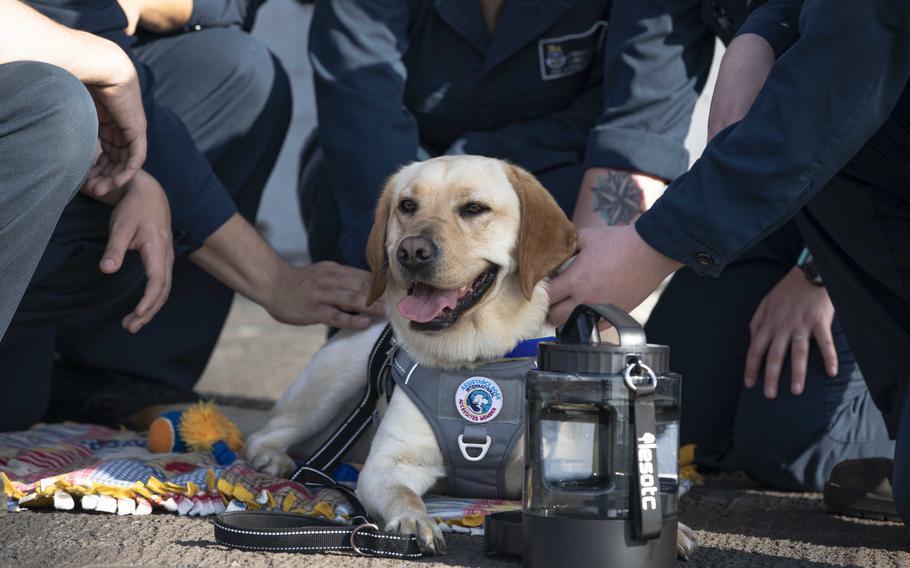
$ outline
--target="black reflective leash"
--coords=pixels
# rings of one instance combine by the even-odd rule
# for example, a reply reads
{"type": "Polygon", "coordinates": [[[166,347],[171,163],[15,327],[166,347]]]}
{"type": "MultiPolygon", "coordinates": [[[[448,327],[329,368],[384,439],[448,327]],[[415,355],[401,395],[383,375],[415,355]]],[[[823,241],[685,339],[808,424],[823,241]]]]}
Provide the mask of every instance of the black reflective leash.
{"type": "Polygon", "coordinates": [[[387,325],[374,346],[368,362],[369,378],[364,396],[339,429],[294,474],[290,479],[311,488],[326,488],[340,491],[352,505],[352,525],[342,525],[319,519],[296,514],[238,511],[219,515],[214,522],[216,542],[233,547],[248,550],[283,552],[317,553],[334,551],[355,553],[360,555],[410,559],[416,559],[422,556],[415,536],[384,532],[371,519],[362,504],[351,489],[334,481],[326,472],[332,470],[372,423],[377,401],[382,391],[394,343],[391,327],[387,325]]]}
{"type": "Polygon", "coordinates": [[[350,489],[337,483],[320,471],[304,467],[295,474],[305,486],[312,488],[326,488],[338,490],[346,496],[353,507],[353,525],[341,525],[320,519],[295,514],[241,511],[225,513],[215,518],[214,525],[215,539],[218,543],[245,550],[280,552],[316,553],[331,552],[351,552],[359,555],[408,559],[416,559],[422,556],[415,536],[384,532],[369,518],[362,504],[350,489]]]}

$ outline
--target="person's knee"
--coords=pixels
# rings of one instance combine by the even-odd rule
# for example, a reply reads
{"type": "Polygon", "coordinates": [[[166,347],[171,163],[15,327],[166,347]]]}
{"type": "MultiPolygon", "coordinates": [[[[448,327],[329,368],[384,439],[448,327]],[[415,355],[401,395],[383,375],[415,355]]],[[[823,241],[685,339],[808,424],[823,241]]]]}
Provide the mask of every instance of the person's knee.
{"type": "Polygon", "coordinates": [[[275,58],[263,42],[245,33],[235,30],[220,30],[218,41],[219,47],[219,55],[229,67],[226,75],[231,84],[231,91],[244,102],[244,106],[259,115],[267,114],[272,117],[286,117],[289,122],[292,102],[290,82],[287,74],[280,62],[275,58]]]}
{"type": "Polygon", "coordinates": [[[84,85],[67,71],[48,64],[37,62],[18,62],[13,65],[9,79],[22,86],[23,106],[19,111],[36,117],[31,127],[42,130],[34,139],[42,141],[41,147],[33,150],[41,153],[41,162],[58,170],[61,177],[56,185],[65,187],[75,192],[91,165],[97,141],[98,131],[98,120],[94,104],[84,85]]]}
{"type": "Polygon", "coordinates": [[[793,463],[785,455],[785,448],[793,444],[793,440],[784,440],[770,432],[762,432],[759,427],[749,429],[738,428],[734,434],[734,449],[739,465],[749,477],[770,488],[790,491],[819,490],[820,486],[816,484],[813,475],[806,475],[806,471],[793,463]]]}
{"type": "Polygon", "coordinates": [[[808,398],[803,400],[765,400],[759,391],[746,393],[739,401],[733,433],[733,446],[739,465],[749,477],[773,489],[789,491],[818,491],[822,488],[831,464],[827,464],[826,455],[827,440],[825,434],[824,416],[818,417],[808,398]],[[802,415],[794,410],[802,409],[802,415]]]}

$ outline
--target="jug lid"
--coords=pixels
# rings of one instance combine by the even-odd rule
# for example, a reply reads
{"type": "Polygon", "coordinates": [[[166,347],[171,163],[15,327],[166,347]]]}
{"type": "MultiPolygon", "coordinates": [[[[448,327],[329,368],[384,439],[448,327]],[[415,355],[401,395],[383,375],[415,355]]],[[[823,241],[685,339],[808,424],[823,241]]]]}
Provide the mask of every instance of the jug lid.
{"type": "Polygon", "coordinates": [[[611,304],[579,304],[564,324],[557,329],[557,342],[540,343],[538,353],[538,369],[542,371],[596,374],[613,374],[619,372],[625,367],[627,357],[637,355],[657,373],[667,372],[669,367],[669,347],[660,345],[648,345],[643,327],[623,309],[611,304]],[[616,330],[619,338],[618,343],[602,342],[599,327],[601,320],[610,323],[616,330]]]}

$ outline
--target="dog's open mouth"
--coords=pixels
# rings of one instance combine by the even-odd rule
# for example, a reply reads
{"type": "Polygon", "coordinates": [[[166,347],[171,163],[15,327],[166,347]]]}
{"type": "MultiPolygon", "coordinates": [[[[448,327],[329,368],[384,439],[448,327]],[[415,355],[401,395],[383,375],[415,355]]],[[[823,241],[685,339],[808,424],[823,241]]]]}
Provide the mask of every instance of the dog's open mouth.
{"type": "Polygon", "coordinates": [[[451,290],[437,288],[421,282],[414,282],[408,289],[408,295],[398,303],[397,308],[402,316],[411,321],[411,328],[420,331],[437,331],[450,327],[456,323],[460,315],[478,303],[489,289],[496,278],[498,267],[491,267],[460,288],[451,290]]]}

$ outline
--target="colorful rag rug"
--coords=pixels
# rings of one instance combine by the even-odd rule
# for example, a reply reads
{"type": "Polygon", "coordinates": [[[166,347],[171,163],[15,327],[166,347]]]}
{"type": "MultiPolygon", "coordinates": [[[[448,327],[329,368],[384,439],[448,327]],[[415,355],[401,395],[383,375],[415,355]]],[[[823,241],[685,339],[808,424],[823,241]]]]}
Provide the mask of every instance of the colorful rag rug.
{"type": "MultiPolygon", "coordinates": [[[[7,510],[36,507],[54,507],[60,510],[90,510],[122,515],[146,515],[157,509],[184,515],[199,516],[212,515],[231,510],[264,510],[297,513],[345,523],[350,512],[348,504],[340,492],[327,489],[314,492],[297,483],[258,472],[241,461],[228,466],[219,466],[210,452],[154,454],[147,451],[145,434],[84,424],[40,424],[26,431],[0,434],[0,479],[7,497],[7,510]]],[[[489,513],[519,508],[518,501],[478,500],[429,497],[427,503],[429,512],[446,532],[482,534],[484,516],[489,513]]]]}
{"type": "MultiPolygon", "coordinates": [[[[0,479],[7,497],[8,511],[34,507],[53,507],[59,510],[95,511],[121,515],[148,515],[157,509],[182,515],[203,516],[234,510],[281,511],[319,517],[341,523],[349,522],[350,507],[339,491],[327,489],[314,492],[300,484],[258,472],[241,461],[228,466],[219,466],[210,452],[155,454],[146,450],[146,438],[143,433],[82,424],[39,424],[26,431],[0,434],[0,479]]],[[[483,519],[489,513],[518,509],[519,501],[468,499],[430,496],[425,499],[429,514],[435,518],[444,531],[483,535],[483,519]]],[[[680,453],[681,495],[700,478],[692,465],[694,454],[693,446],[685,446],[680,453]]]]}

